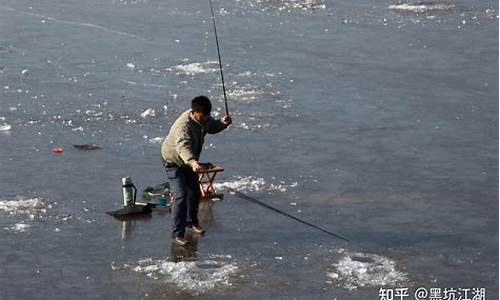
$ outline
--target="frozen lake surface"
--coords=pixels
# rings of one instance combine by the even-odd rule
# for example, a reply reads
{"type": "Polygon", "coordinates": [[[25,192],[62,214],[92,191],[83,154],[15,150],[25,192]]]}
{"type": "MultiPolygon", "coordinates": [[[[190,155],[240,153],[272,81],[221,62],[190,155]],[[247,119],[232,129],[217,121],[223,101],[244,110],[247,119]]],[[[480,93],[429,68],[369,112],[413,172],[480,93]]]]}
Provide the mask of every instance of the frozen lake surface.
{"type": "Polygon", "coordinates": [[[0,0],[0,253],[0,299],[378,299],[380,288],[408,288],[411,295],[418,287],[450,289],[486,289],[487,299],[498,299],[498,2],[457,0],[442,2],[378,1],[264,0],[214,1],[233,125],[229,130],[206,139],[203,159],[225,168],[217,184],[218,189],[233,188],[351,240],[348,244],[227,193],[223,201],[203,204],[200,214],[208,233],[202,238],[190,237],[190,248],[172,247],[169,237],[170,214],[158,212],[140,219],[117,220],[104,213],[121,207],[121,177],[131,176],[140,189],[166,181],[160,161],[160,144],[171,124],[194,96],[202,94],[213,99],[215,117],[224,114],[217,58],[208,1],[107,0],[59,1],[0,0]],[[95,144],[103,149],[85,151],[74,149],[73,145],[95,144]],[[54,147],[62,148],[62,154],[53,154],[54,147]]]}

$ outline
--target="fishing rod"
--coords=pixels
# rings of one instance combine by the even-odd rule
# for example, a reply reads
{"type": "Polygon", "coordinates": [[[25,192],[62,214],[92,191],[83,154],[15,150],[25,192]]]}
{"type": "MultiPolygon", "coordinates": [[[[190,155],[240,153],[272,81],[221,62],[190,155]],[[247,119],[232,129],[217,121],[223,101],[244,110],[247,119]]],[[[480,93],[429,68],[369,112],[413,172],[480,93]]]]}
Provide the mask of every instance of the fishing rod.
{"type": "Polygon", "coordinates": [[[265,203],[249,196],[242,193],[232,188],[228,188],[229,191],[233,193],[240,198],[246,200],[264,207],[285,216],[294,220],[301,223],[323,232],[338,239],[351,243],[351,241],[345,237],[339,235],[308,222],[298,218],[285,212],[280,210],[265,203]]]}
{"type": "Polygon", "coordinates": [[[226,116],[229,116],[226,91],[224,78],[223,73],[223,69],[221,59],[220,50],[217,31],[216,27],[215,16],[212,1],[213,0],[209,0],[211,11],[212,16],[212,20],[214,31],[217,49],[219,64],[220,73],[221,77],[223,92],[225,107],[226,116]]]}
{"type": "Polygon", "coordinates": [[[247,195],[238,191],[233,188],[227,188],[227,190],[235,195],[240,198],[259,205],[289,218],[327,234],[331,236],[344,241],[365,251],[371,251],[369,248],[359,243],[354,242],[351,240],[341,235],[332,232],[318,226],[309,222],[303,220],[285,212],[278,209],[272,206],[254,198],[247,195]]]}

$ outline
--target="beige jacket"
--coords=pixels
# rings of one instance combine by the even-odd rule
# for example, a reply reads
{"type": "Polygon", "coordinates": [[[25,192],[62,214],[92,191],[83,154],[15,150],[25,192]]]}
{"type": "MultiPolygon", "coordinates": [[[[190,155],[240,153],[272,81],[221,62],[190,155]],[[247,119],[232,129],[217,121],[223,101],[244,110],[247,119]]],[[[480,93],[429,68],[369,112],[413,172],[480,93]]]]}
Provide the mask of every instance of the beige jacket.
{"type": "Polygon", "coordinates": [[[200,156],[204,141],[204,137],[207,133],[214,134],[223,130],[228,127],[220,120],[216,120],[210,117],[208,121],[203,124],[193,119],[190,114],[191,110],[187,110],[179,116],[172,126],[168,134],[164,140],[161,147],[161,152],[163,159],[174,163],[179,166],[188,165],[195,161],[198,161],[200,156]]]}

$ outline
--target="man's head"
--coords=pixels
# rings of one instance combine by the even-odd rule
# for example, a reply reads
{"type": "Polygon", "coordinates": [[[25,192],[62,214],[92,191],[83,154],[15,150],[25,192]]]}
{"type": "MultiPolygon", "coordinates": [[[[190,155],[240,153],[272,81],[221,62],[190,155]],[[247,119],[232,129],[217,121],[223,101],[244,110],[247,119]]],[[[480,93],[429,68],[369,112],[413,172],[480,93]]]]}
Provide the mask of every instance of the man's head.
{"type": "Polygon", "coordinates": [[[212,107],[210,100],[207,97],[203,96],[196,96],[198,97],[193,98],[191,102],[191,111],[194,119],[202,123],[207,121],[210,115],[210,114],[212,107]]]}

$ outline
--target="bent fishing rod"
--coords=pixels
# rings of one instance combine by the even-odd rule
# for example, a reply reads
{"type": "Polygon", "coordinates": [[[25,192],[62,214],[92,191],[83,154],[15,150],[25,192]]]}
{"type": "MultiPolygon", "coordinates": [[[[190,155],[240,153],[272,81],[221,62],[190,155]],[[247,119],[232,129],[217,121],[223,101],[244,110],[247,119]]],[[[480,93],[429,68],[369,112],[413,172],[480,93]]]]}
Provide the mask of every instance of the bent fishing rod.
{"type": "Polygon", "coordinates": [[[215,16],[212,1],[213,0],[209,0],[211,10],[212,20],[214,31],[217,49],[219,65],[220,72],[224,99],[226,116],[230,116],[229,115],[227,99],[223,70],[220,52],[220,48],[218,38],[217,29],[216,27],[215,16]]]}

